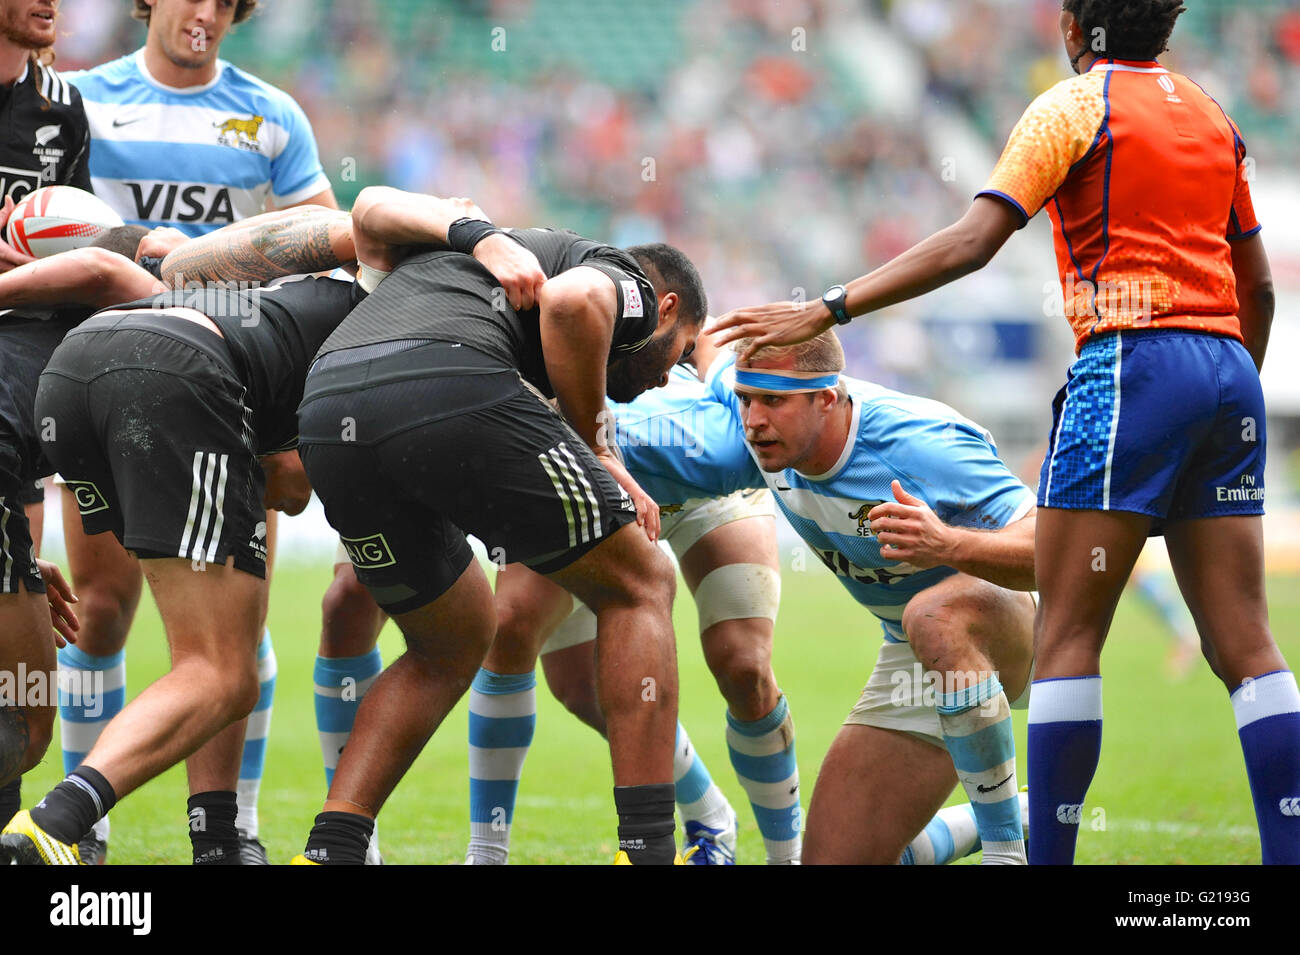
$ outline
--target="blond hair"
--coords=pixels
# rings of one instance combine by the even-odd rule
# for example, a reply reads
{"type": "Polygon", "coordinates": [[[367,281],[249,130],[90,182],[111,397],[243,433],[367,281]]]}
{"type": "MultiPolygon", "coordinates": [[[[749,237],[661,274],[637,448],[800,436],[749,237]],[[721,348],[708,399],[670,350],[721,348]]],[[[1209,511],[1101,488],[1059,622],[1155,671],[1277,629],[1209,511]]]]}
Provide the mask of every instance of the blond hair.
{"type": "MultiPolygon", "coordinates": [[[[843,347],[833,329],[828,329],[811,339],[797,344],[778,346],[762,346],[750,359],[763,359],[778,360],[788,357],[793,359],[792,370],[804,372],[839,373],[844,371],[846,363],[843,347]]],[[[742,338],[733,343],[733,349],[738,353],[742,353],[753,344],[754,338],[742,338]]],[[[848,400],[847,386],[842,381],[836,384],[835,390],[839,401],[848,400]]]]}

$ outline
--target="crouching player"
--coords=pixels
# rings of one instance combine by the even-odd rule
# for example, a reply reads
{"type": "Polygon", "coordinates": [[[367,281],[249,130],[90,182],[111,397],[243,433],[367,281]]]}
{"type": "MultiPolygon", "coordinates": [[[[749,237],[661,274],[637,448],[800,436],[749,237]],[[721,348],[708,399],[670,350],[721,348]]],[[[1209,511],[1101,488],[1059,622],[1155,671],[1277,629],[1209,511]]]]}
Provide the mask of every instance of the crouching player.
{"type": "Polygon", "coordinates": [[[762,351],[752,362],[734,368],[727,357],[714,362],[690,415],[730,415],[730,428],[710,428],[712,438],[695,457],[651,443],[622,447],[632,473],[655,473],[704,494],[725,493],[739,484],[770,487],[784,516],[859,601],[880,620],[885,640],[872,676],[823,763],[808,813],[803,858],[808,863],[891,863],[899,858],[960,780],[972,802],[986,863],[1025,862],[1009,703],[1025,694],[1031,667],[1033,604],[1027,592],[1033,588],[1033,494],[1000,462],[989,434],[944,405],[839,376],[845,362],[838,341],[829,331],[807,345],[762,351]]]}

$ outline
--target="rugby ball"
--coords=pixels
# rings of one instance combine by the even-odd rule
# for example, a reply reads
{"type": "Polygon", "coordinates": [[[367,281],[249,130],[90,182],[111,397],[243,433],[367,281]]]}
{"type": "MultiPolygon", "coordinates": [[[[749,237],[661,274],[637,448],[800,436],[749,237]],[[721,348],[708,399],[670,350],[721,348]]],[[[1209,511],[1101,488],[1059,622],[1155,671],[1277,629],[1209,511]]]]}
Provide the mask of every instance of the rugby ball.
{"type": "Polygon", "coordinates": [[[9,244],[23,253],[40,258],[86,246],[110,229],[124,224],[122,218],[102,200],[91,193],[72,186],[54,185],[34,190],[17,203],[8,221],[5,237],[9,244]]]}

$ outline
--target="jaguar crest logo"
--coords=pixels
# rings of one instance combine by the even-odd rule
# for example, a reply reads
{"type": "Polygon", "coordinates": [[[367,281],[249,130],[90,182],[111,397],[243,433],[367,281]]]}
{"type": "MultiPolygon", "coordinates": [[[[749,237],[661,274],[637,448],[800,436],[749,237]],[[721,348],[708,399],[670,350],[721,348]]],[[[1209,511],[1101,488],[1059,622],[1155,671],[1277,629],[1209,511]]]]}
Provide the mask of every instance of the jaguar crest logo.
{"type": "Polygon", "coordinates": [[[857,521],[857,535],[861,537],[868,537],[873,536],[867,514],[884,501],[864,501],[855,511],[848,513],[848,517],[857,521]]]}
{"type": "Polygon", "coordinates": [[[219,124],[214,124],[219,130],[218,141],[225,145],[231,145],[254,150],[260,150],[260,143],[258,138],[260,127],[265,121],[263,116],[256,115],[247,119],[232,117],[219,124]]]}

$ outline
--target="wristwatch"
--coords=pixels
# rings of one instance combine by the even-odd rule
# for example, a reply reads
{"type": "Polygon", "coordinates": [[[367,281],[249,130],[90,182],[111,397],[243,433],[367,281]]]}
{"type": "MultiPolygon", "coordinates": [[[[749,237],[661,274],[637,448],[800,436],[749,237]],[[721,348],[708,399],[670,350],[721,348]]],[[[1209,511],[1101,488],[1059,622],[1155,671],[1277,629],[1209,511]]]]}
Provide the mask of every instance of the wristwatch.
{"type": "Polygon", "coordinates": [[[837,325],[847,325],[852,318],[847,311],[846,304],[847,293],[844,285],[834,285],[822,295],[822,302],[827,306],[837,325]]]}

